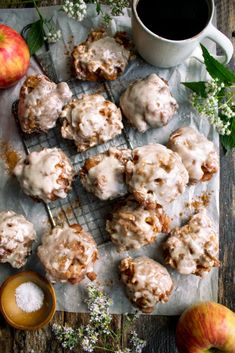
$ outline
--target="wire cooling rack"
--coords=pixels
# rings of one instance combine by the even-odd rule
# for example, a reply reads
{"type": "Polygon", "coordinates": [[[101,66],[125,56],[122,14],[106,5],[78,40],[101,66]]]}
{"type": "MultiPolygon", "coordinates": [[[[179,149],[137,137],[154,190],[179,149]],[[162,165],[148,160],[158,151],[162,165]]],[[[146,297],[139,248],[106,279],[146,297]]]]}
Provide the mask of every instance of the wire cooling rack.
{"type": "MultiPolygon", "coordinates": [[[[95,240],[98,246],[110,241],[108,235],[105,229],[105,224],[107,215],[113,207],[117,200],[107,201],[101,201],[83,188],[78,176],[74,182],[71,190],[65,199],[59,199],[45,205],[52,226],[60,225],[66,222],[70,225],[78,222],[84,229],[91,233],[95,240]]],[[[78,153],[73,142],[62,138],[59,124],[47,133],[27,135],[21,130],[17,115],[17,111],[18,101],[13,104],[13,113],[17,123],[25,150],[28,155],[33,151],[37,151],[43,148],[50,148],[57,147],[62,149],[70,159],[77,173],[86,159],[98,153],[102,153],[111,147],[124,148],[133,148],[129,139],[128,128],[124,128],[122,134],[104,144],[92,148],[82,153],[78,153]]],[[[100,93],[107,99],[115,103],[114,97],[108,82],[101,83],[83,82],[72,79],[67,82],[73,94],[73,98],[79,97],[82,93],[100,93]]],[[[55,71],[50,74],[46,73],[51,79],[57,82],[55,71]]]]}

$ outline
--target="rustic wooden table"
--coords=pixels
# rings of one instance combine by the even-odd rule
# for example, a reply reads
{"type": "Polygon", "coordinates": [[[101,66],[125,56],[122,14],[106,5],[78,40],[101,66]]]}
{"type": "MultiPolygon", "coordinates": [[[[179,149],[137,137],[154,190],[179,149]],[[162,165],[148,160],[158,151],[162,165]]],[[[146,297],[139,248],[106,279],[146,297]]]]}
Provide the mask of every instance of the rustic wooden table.
{"type": "MultiPolygon", "coordinates": [[[[230,152],[225,156],[221,149],[221,178],[220,201],[220,259],[222,264],[219,274],[219,302],[235,311],[235,256],[234,221],[235,199],[234,180],[235,152],[230,152]]],[[[51,329],[52,323],[67,324],[74,327],[87,321],[87,314],[77,314],[62,312],[57,312],[51,324],[43,329],[33,332],[28,332],[16,330],[7,325],[2,317],[0,317],[0,353],[67,353],[67,350],[61,348],[52,336],[51,329]]],[[[151,316],[143,315],[136,323],[135,327],[140,336],[147,340],[147,345],[143,353],[173,353],[177,352],[175,344],[175,329],[178,317],[151,316]]],[[[228,36],[232,41],[235,46],[235,4],[234,0],[216,0],[217,12],[217,18],[218,28],[228,36]]],[[[121,343],[124,344],[126,339],[126,335],[123,328],[125,323],[125,318],[121,315],[113,315],[114,327],[118,327],[122,329],[121,343]]],[[[0,0],[0,7],[4,7],[15,2],[13,1],[0,0]]],[[[43,1],[42,5],[56,4],[61,3],[57,0],[43,1]]],[[[234,57],[229,66],[234,70],[234,57]]]]}

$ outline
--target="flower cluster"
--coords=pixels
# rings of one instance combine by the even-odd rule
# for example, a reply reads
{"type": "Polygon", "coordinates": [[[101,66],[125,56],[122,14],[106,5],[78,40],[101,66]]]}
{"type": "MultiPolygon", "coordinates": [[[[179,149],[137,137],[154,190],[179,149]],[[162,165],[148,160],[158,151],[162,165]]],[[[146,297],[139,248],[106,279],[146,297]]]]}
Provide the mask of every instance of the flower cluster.
{"type": "Polygon", "coordinates": [[[60,39],[62,35],[61,30],[58,30],[54,28],[50,29],[46,34],[45,32],[44,40],[45,40],[49,43],[55,43],[60,39]]]}
{"type": "Polygon", "coordinates": [[[133,352],[137,353],[141,353],[143,349],[146,345],[146,341],[143,340],[139,338],[136,332],[137,331],[132,331],[131,333],[130,342],[132,349],[133,352]]]}
{"type": "Polygon", "coordinates": [[[62,10],[66,13],[68,17],[72,18],[80,22],[81,21],[83,20],[87,13],[87,6],[85,2],[86,1],[80,0],[73,1],[67,0],[65,0],[63,7],[62,5],[62,10]]]}
{"type": "Polygon", "coordinates": [[[225,87],[224,83],[217,79],[214,79],[205,83],[205,97],[198,94],[194,92],[191,97],[192,104],[202,116],[208,117],[209,121],[217,130],[221,135],[231,135],[231,120],[235,115],[234,107],[234,103],[232,100],[232,91],[225,87]],[[226,90],[226,100],[224,99],[225,95],[226,90]]]}
{"type": "Polygon", "coordinates": [[[53,332],[57,339],[61,344],[63,348],[66,348],[72,350],[77,346],[78,342],[78,335],[77,331],[70,327],[53,324],[52,329],[53,332]]]}
{"type": "Polygon", "coordinates": [[[81,340],[81,346],[85,352],[93,352],[97,344],[99,337],[106,337],[111,335],[110,325],[112,320],[112,318],[109,312],[109,308],[112,302],[102,291],[91,285],[92,286],[88,286],[88,298],[86,301],[90,317],[88,325],[86,327],[82,326],[79,330],[79,336],[81,340]]]}
{"type": "Polygon", "coordinates": [[[129,1],[127,0],[108,0],[107,3],[107,4],[111,6],[111,15],[114,16],[118,16],[122,14],[123,14],[123,10],[124,8],[129,6],[129,1]]]}
{"type": "MultiPolygon", "coordinates": [[[[59,325],[53,325],[52,330],[64,349],[65,348],[72,350],[79,344],[83,352],[93,352],[97,349],[101,349],[116,353],[141,353],[143,348],[146,344],[146,342],[139,338],[135,331],[131,331],[129,340],[130,348],[126,347],[121,350],[120,343],[121,332],[114,332],[112,329],[112,317],[109,312],[109,309],[112,302],[105,293],[92,285],[88,287],[88,298],[86,301],[90,316],[88,324],[85,326],[80,326],[77,330],[70,327],[63,327],[59,325]]],[[[127,314],[126,316],[127,328],[135,321],[138,315],[131,315],[127,314]]]]}
{"type": "MultiPolygon", "coordinates": [[[[42,47],[45,41],[48,43],[54,43],[58,41],[62,36],[61,31],[57,29],[52,23],[52,18],[48,20],[41,12],[38,6],[36,0],[32,0],[33,3],[39,17],[39,20],[36,21],[27,25],[27,29],[31,29],[27,31],[26,40],[30,50],[30,54],[33,55],[42,47]]],[[[109,25],[110,21],[112,20],[112,16],[117,16],[123,13],[123,9],[127,6],[129,6],[129,0],[90,0],[90,2],[96,5],[96,9],[97,15],[101,15],[102,24],[105,26],[109,25]],[[110,5],[109,9],[106,11],[103,10],[103,4],[110,5]]],[[[85,0],[64,0],[64,4],[62,6],[59,11],[64,11],[68,17],[72,18],[79,22],[83,20],[87,14],[87,6],[85,0]]],[[[24,2],[28,2],[28,0],[21,0],[24,2]]]]}
{"type": "Polygon", "coordinates": [[[103,292],[99,290],[94,286],[89,286],[88,289],[88,298],[86,301],[88,308],[90,316],[90,322],[93,326],[97,328],[101,328],[103,334],[109,335],[110,333],[109,327],[112,320],[112,318],[110,314],[109,313],[109,309],[112,304],[112,300],[106,296],[103,292]]]}
{"type": "Polygon", "coordinates": [[[107,0],[105,3],[110,6],[109,12],[105,12],[103,11],[99,0],[93,0],[96,4],[100,10],[100,11],[102,14],[102,21],[105,26],[109,25],[110,21],[112,20],[112,16],[118,16],[122,14],[123,14],[123,12],[124,8],[129,6],[129,1],[127,0],[107,0]]]}
{"type": "Polygon", "coordinates": [[[99,335],[97,330],[89,324],[86,327],[82,326],[80,327],[78,331],[78,335],[80,339],[80,344],[83,349],[83,351],[88,352],[93,352],[95,348],[99,338],[99,335]]]}

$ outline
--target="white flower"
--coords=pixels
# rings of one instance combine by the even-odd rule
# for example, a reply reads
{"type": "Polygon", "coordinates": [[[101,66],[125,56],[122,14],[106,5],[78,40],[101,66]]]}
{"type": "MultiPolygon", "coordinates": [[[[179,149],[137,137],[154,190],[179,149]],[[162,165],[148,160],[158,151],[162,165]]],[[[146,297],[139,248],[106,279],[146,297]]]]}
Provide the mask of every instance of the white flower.
{"type": "MultiPolygon", "coordinates": [[[[116,335],[112,330],[111,324],[112,318],[109,313],[109,309],[112,302],[107,296],[106,294],[94,286],[88,286],[88,297],[87,301],[90,318],[88,324],[85,326],[80,325],[80,327],[75,330],[70,327],[63,327],[59,325],[53,325],[53,331],[56,337],[61,343],[62,347],[72,350],[75,346],[79,344],[84,352],[92,353],[97,348],[97,345],[103,345],[103,347],[98,347],[107,350],[111,350],[116,353],[141,353],[143,348],[147,344],[138,337],[135,331],[132,332],[130,341],[132,348],[125,348],[121,349],[119,345],[120,341],[119,339],[120,335],[120,330],[116,335]],[[110,344],[112,341],[112,348],[110,344]],[[108,344],[107,348],[105,344],[108,344]]],[[[131,320],[137,316],[131,315],[131,320]]]]}
{"type": "Polygon", "coordinates": [[[141,353],[143,349],[146,345],[146,341],[143,340],[139,338],[136,332],[137,331],[132,331],[131,334],[130,342],[133,348],[132,351],[134,351],[136,353],[141,353]]]}
{"type": "Polygon", "coordinates": [[[58,41],[61,37],[62,35],[61,30],[51,29],[51,31],[47,32],[44,38],[44,40],[45,40],[49,43],[54,43],[58,41]]]}
{"type": "Polygon", "coordinates": [[[62,9],[68,16],[68,17],[72,18],[80,22],[81,21],[83,20],[87,13],[87,6],[84,0],[77,0],[74,2],[67,0],[65,0],[63,7],[62,5],[62,9]]]}
{"type": "Polygon", "coordinates": [[[208,117],[210,124],[214,126],[221,135],[229,135],[231,132],[231,120],[235,115],[232,98],[233,93],[227,89],[225,92],[225,84],[217,79],[205,83],[205,88],[206,98],[201,96],[194,93],[191,96],[191,103],[202,116],[208,117]]]}
{"type": "Polygon", "coordinates": [[[75,347],[78,343],[78,335],[77,331],[70,327],[53,324],[52,329],[53,332],[55,336],[61,343],[62,347],[67,348],[71,350],[75,348],[75,347]]]}
{"type": "Polygon", "coordinates": [[[90,323],[99,330],[99,332],[103,334],[108,335],[110,334],[110,330],[109,327],[112,320],[112,318],[110,314],[109,313],[109,308],[112,303],[112,301],[102,292],[93,286],[89,286],[88,289],[88,298],[87,303],[90,316],[90,323]]]}

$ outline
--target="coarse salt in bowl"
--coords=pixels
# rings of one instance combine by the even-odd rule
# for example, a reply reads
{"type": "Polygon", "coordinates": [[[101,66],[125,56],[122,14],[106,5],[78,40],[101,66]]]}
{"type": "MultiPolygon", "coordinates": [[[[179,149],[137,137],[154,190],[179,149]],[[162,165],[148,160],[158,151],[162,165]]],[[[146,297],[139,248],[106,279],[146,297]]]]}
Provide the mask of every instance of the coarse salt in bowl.
{"type": "Polygon", "coordinates": [[[43,290],[36,284],[33,282],[26,282],[21,284],[16,288],[15,293],[15,297],[17,306],[23,311],[26,312],[34,312],[40,310],[43,305],[44,299],[45,298],[43,290]]]}
{"type": "Polygon", "coordinates": [[[12,326],[18,329],[27,330],[33,330],[41,328],[50,322],[56,310],[56,298],[54,289],[50,282],[35,272],[31,271],[27,271],[25,272],[20,272],[7,278],[0,288],[0,308],[3,315],[7,322],[12,326]]]}

